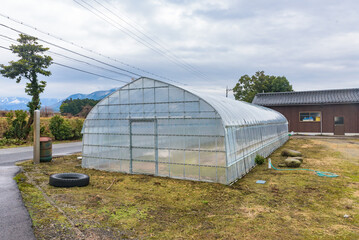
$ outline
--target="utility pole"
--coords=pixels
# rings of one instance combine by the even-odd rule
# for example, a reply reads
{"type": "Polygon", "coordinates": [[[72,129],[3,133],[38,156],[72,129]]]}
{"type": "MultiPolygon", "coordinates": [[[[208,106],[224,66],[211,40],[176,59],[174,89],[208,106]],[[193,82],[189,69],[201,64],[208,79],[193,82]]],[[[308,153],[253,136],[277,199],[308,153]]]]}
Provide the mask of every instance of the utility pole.
{"type": "Polygon", "coordinates": [[[226,96],[228,99],[228,93],[231,91],[233,91],[233,89],[229,89],[227,85],[226,88],[226,96]]]}
{"type": "Polygon", "coordinates": [[[40,163],[40,110],[35,110],[34,113],[34,121],[33,130],[34,134],[33,145],[33,160],[34,164],[36,164],[40,163]]]}

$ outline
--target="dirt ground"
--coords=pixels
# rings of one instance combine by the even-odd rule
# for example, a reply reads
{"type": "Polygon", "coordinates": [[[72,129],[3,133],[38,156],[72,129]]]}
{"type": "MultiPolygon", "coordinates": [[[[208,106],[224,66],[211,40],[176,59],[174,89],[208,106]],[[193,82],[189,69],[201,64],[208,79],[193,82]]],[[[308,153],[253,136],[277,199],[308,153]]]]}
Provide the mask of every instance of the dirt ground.
{"type": "Polygon", "coordinates": [[[134,175],[85,169],[81,168],[76,156],[57,158],[52,162],[35,166],[29,162],[21,163],[24,171],[16,177],[22,195],[33,221],[34,231],[38,239],[359,239],[359,139],[293,138],[270,156],[275,167],[285,159],[280,154],[282,148],[289,148],[301,151],[304,156],[303,168],[336,173],[340,176],[336,178],[319,177],[314,172],[302,171],[278,171],[267,168],[267,163],[256,167],[246,176],[230,186],[220,184],[188,181],[142,175],[134,175]],[[49,175],[57,172],[79,172],[88,174],[91,179],[90,186],[79,188],[55,188],[48,185],[49,175]],[[256,184],[256,180],[265,180],[266,184],[256,184]]]}

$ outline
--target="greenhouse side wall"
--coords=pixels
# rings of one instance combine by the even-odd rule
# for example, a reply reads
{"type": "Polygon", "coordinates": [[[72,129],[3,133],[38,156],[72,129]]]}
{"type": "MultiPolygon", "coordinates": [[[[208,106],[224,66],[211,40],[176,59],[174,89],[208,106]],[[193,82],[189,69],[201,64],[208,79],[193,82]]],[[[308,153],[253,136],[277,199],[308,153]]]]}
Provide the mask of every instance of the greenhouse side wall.
{"type": "Polygon", "coordinates": [[[288,125],[286,121],[281,123],[274,123],[261,125],[243,126],[232,126],[226,128],[227,154],[228,167],[227,174],[227,182],[228,184],[242,177],[247,173],[256,165],[254,160],[257,154],[267,158],[270,154],[275,150],[284,144],[288,139],[288,125]]]}
{"type": "Polygon", "coordinates": [[[149,174],[174,178],[227,183],[226,170],[226,158],[224,132],[220,116],[210,105],[195,95],[177,87],[154,80],[142,78],[125,86],[100,102],[91,112],[85,122],[83,133],[83,167],[111,171],[140,174],[149,174]]]}

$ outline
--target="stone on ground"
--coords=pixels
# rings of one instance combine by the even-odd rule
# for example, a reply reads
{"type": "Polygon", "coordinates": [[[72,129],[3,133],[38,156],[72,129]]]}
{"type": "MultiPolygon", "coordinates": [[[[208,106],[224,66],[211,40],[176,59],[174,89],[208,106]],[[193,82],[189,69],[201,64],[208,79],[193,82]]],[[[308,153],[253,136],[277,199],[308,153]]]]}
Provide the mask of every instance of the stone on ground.
{"type": "Polygon", "coordinates": [[[303,157],[291,157],[298,160],[302,163],[303,163],[303,157]]]}
{"type": "Polygon", "coordinates": [[[290,149],[283,149],[281,154],[282,156],[297,157],[301,157],[302,155],[302,153],[301,152],[290,149]]]}
{"type": "Polygon", "coordinates": [[[283,162],[285,163],[287,167],[291,167],[296,168],[300,167],[301,163],[302,162],[297,159],[293,158],[288,158],[283,162]]]}

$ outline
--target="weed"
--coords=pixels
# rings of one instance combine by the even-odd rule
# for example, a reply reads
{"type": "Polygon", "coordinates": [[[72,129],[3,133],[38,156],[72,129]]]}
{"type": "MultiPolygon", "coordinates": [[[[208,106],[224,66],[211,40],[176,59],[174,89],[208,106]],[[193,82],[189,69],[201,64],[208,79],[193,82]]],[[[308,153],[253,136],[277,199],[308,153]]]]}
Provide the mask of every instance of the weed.
{"type": "Polygon", "coordinates": [[[258,165],[262,165],[264,163],[265,159],[263,156],[257,154],[255,158],[255,163],[258,165]]]}

